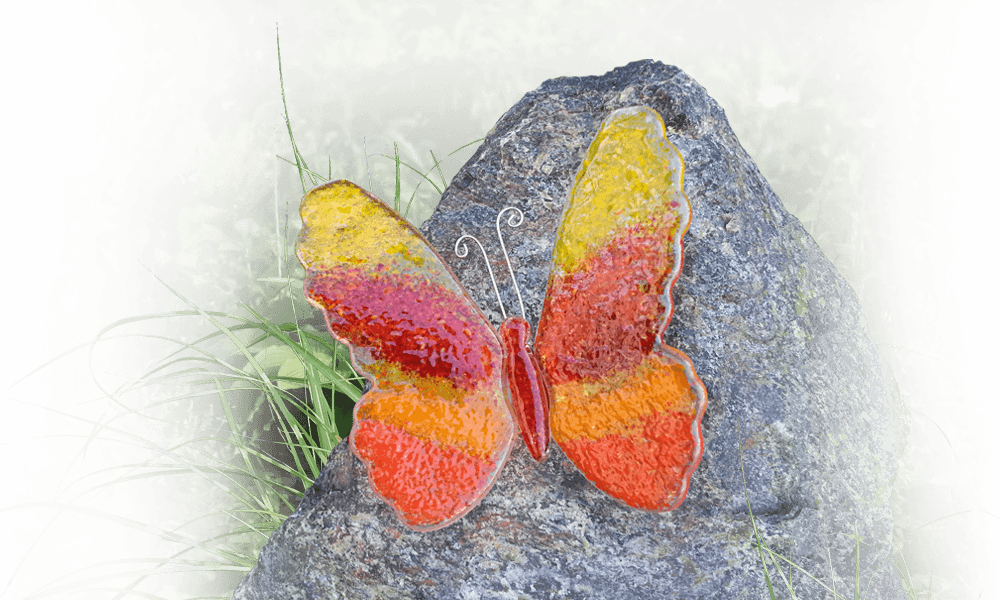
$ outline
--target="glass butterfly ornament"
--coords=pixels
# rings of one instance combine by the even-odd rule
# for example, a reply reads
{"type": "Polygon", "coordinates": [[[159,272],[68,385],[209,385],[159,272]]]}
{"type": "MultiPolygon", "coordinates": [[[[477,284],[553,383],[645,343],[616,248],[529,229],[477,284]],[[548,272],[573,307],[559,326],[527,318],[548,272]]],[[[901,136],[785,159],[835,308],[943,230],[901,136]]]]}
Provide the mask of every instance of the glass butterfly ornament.
{"type": "Polygon", "coordinates": [[[533,457],[544,460],[550,435],[571,461],[599,489],[628,506],[649,511],[670,511],[682,504],[702,453],[701,423],[707,394],[687,355],[660,342],[672,314],[671,290],[683,262],[682,238],[690,223],[691,207],[683,191],[683,163],[678,151],[667,139],[662,118],[650,107],[634,107],[613,111],[602,124],[578,171],[556,240],[548,286],[531,360],[529,325],[522,317],[507,318],[497,332],[423,236],[389,207],[351,181],[335,181],[311,190],[300,206],[303,227],[295,249],[305,269],[305,294],[323,312],[330,334],[350,347],[354,366],[371,384],[356,406],[350,440],[353,453],[365,464],[372,490],[413,531],[431,531],[453,523],[474,508],[489,491],[510,454],[519,426],[533,457]],[[552,390],[547,418],[544,390],[552,390]]]}

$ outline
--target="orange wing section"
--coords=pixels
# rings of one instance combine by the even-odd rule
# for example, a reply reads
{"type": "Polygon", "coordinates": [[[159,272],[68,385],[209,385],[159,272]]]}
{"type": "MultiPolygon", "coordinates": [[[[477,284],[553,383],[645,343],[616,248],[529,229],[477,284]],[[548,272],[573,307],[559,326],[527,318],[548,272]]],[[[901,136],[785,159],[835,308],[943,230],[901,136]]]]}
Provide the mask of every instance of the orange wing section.
{"type": "Polygon", "coordinates": [[[656,511],[674,510],[684,501],[691,476],[702,458],[701,419],[706,407],[706,392],[688,357],[659,340],[672,315],[671,289],[680,272],[683,258],[682,239],[690,223],[691,206],[683,191],[683,162],[677,149],[668,141],[661,117],[648,106],[617,110],[606,118],[578,172],[553,252],[553,264],[535,346],[552,387],[551,426],[553,439],[588,479],[605,492],[632,507],[656,511]]]}
{"type": "Polygon", "coordinates": [[[502,393],[502,349],[494,329],[421,234],[380,200],[349,181],[335,181],[311,190],[299,207],[304,226],[295,247],[305,270],[305,293],[310,302],[323,311],[329,331],[337,339],[350,346],[354,366],[372,385],[356,405],[350,440],[352,451],[365,464],[373,491],[392,508],[403,523],[416,531],[430,531],[450,524],[472,509],[488,492],[509,455],[516,431],[502,393]]]}

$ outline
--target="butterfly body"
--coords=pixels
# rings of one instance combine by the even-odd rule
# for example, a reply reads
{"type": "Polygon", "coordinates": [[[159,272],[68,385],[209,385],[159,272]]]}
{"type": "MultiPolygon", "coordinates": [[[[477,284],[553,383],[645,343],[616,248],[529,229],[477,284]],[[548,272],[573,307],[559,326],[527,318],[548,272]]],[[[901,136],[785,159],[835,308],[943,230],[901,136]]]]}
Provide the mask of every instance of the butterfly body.
{"type": "Polygon", "coordinates": [[[498,330],[504,350],[504,374],[503,383],[505,395],[508,399],[511,410],[529,452],[535,460],[541,462],[547,458],[551,436],[549,421],[550,417],[551,391],[536,354],[530,346],[530,325],[523,317],[513,316],[505,320],[498,330]]]}
{"type": "Polygon", "coordinates": [[[612,112],[595,138],[574,184],[553,253],[553,265],[533,350],[527,321],[514,317],[501,325],[499,335],[421,234],[375,197],[348,181],[331,182],[308,193],[302,204],[303,230],[296,249],[306,271],[306,297],[324,312],[330,333],[351,347],[354,364],[372,386],[357,404],[350,440],[354,454],[366,464],[372,488],[412,530],[429,531],[454,522],[474,507],[489,491],[511,450],[518,425],[531,454],[540,461],[546,456],[550,437],[596,487],[631,507],[655,511],[672,510],[681,504],[702,453],[700,423],[706,404],[705,390],[686,355],[660,342],[673,310],[670,291],[680,272],[683,235],[690,220],[690,206],[682,190],[683,162],[665,135],[662,121],[652,108],[638,107],[612,112]]]}

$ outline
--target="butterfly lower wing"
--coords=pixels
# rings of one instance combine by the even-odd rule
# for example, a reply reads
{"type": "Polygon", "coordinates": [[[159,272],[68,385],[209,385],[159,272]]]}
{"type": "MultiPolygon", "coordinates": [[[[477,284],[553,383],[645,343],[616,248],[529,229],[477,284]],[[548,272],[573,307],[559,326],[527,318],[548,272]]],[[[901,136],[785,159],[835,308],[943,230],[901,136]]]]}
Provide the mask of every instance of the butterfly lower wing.
{"type": "Polygon", "coordinates": [[[502,350],[494,329],[420,233],[379,200],[353,183],[338,180],[309,191],[300,206],[303,228],[296,245],[298,256],[305,269],[305,290],[308,300],[323,311],[331,335],[350,346],[353,364],[372,384],[356,405],[350,441],[353,452],[365,464],[373,491],[394,509],[401,521],[417,531],[429,531],[448,525],[467,513],[486,495],[509,454],[516,431],[505,404],[501,384],[502,350]]]}
{"type": "Polygon", "coordinates": [[[534,345],[552,386],[551,427],[554,440],[587,478],[601,490],[631,506],[649,510],[671,510],[680,505],[703,452],[700,425],[707,396],[690,360],[682,352],[661,344],[660,337],[673,312],[670,291],[679,274],[683,258],[681,241],[690,221],[690,203],[682,191],[683,164],[679,153],[667,139],[661,117],[651,108],[636,107],[615,111],[604,121],[577,175],[555,246],[548,290],[534,345]]]}

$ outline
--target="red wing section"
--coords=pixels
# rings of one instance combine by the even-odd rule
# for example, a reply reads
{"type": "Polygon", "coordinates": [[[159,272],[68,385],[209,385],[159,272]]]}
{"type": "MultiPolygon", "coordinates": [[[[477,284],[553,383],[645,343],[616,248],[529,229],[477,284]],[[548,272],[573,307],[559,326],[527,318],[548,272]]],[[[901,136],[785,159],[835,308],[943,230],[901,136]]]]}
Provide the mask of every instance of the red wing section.
{"type": "Polygon", "coordinates": [[[393,509],[403,523],[417,531],[430,531],[450,524],[468,512],[485,496],[511,451],[515,430],[502,393],[502,350],[495,331],[420,233],[379,200],[353,183],[338,180],[309,191],[299,208],[304,226],[297,242],[297,254],[306,271],[305,292],[309,301],[323,311],[330,334],[351,347],[353,364],[371,383],[371,388],[356,405],[350,441],[353,452],[365,464],[373,491],[393,509]]]}
{"type": "Polygon", "coordinates": [[[690,478],[703,454],[700,424],[706,405],[706,392],[688,356],[659,342],[672,313],[671,289],[682,267],[682,238],[690,223],[690,204],[683,192],[683,163],[677,149],[667,140],[662,119],[651,107],[633,107],[610,114],[589,149],[575,181],[553,253],[553,264],[535,346],[552,387],[551,426],[553,438],[587,478],[603,491],[632,507],[658,511],[672,510],[684,502],[690,478]]]}

